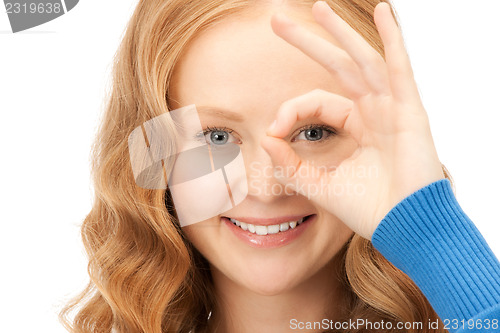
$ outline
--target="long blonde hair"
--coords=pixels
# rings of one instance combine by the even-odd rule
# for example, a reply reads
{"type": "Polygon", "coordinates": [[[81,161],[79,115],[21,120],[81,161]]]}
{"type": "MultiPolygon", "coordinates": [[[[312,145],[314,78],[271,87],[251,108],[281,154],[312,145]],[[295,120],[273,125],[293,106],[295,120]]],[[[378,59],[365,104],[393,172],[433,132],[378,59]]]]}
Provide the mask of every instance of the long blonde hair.
{"type": "MultiPolygon", "coordinates": [[[[174,67],[191,39],[200,32],[227,16],[249,10],[256,5],[256,1],[244,0],[140,0],[130,21],[114,61],[112,90],[107,102],[106,111],[93,147],[92,169],[95,192],[94,205],[82,224],[81,234],[89,260],[88,267],[90,281],[86,289],[60,312],[60,319],[70,332],[145,332],[149,333],[172,332],[208,332],[208,318],[216,303],[208,263],[184,236],[176,220],[171,198],[168,190],[147,190],[136,186],[129,159],[127,139],[132,130],[147,120],[169,111],[168,101],[170,80],[174,67]]],[[[339,259],[338,278],[344,288],[343,300],[346,319],[362,318],[377,321],[427,322],[438,318],[426,299],[415,284],[374,249],[370,241],[354,235],[338,255],[339,259]]],[[[359,33],[383,56],[383,45],[373,21],[374,7],[382,0],[327,0],[328,4],[359,33]]],[[[314,0],[300,0],[292,3],[311,7],[314,0]]],[[[442,329],[429,330],[425,326],[417,332],[446,332],[442,329]]]]}

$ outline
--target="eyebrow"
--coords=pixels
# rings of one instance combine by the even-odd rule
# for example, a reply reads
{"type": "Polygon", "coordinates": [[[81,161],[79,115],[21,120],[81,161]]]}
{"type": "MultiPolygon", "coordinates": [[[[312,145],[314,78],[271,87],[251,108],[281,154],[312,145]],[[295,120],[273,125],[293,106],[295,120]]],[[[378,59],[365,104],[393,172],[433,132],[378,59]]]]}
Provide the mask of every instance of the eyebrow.
{"type": "Polygon", "coordinates": [[[209,115],[216,116],[224,118],[238,122],[242,122],[246,119],[241,114],[227,109],[211,106],[203,106],[195,105],[196,109],[198,113],[203,114],[204,113],[209,115]]]}

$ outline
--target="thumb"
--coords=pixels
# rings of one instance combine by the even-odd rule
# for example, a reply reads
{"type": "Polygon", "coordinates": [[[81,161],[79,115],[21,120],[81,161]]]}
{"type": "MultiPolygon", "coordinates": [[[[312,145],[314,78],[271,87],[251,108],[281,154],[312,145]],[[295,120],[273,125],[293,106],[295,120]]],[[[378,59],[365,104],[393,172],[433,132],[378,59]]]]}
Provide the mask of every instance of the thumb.
{"type": "Polygon", "coordinates": [[[315,168],[310,162],[302,160],[285,140],[270,136],[265,136],[261,141],[261,145],[269,155],[274,167],[274,176],[279,182],[297,192],[313,200],[321,193],[321,186],[326,186],[324,171],[315,168]]]}

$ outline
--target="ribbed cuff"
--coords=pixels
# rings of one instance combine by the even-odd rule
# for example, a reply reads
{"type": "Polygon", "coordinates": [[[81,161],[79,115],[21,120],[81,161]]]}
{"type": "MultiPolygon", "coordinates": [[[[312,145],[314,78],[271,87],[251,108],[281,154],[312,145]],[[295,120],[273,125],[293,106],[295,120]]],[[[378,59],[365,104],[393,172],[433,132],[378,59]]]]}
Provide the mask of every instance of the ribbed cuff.
{"type": "Polygon", "coordinates": [[[500,263],[493,253],[476,227],[461,209],[453,193],[449,180],[443,178],[415,192],[396,205],[383,219],[372,236],[372,243],[389,261],[408,275],[417,285],[427,298],[441,319],[468,319],[487,309],[500,303],[500,263]]]}
{"type": "Polygon", "coordinates": [[[500,330],[500,303],[498,305],[488,309],[476,315],[472,320],[473,321],[468,320],[463,323],[450,323],[450,326],[454,325],[453,329],[458,326],[457,333],[479,333],[477,332],[486,333],[498,333],[500,330]]]}

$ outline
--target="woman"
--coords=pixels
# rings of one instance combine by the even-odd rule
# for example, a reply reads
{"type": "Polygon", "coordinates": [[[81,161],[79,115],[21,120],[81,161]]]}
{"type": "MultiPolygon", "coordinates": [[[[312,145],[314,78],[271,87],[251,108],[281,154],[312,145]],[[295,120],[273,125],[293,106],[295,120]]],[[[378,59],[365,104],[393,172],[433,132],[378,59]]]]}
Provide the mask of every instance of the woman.
{"type": "Polygon", "coordinates": [[[389,4],[378,0],[327,1],[266,1],[220,0],[188,1],[140,1],[128,27],[115,64],[113,90],[95,148],[94,171],[96,195],[94,206],[81,228],[89,259],[90,286],[61,315],[82,303],[70,330],[77,332],[202,332],[286,332],[290,331],[393,332],[495,331],[500,315],[499,263],[477,230],[457,204],[437,154],[403,43],[389,4]],[[195,224],[179,223],[180,209],[173,201],[171,182],[167,191],[141,188],[132,168],[127,137],[148,120],[195,104],[203,127],[202,137],[212,149],[236,143],[243,154],[248,184],[246,198],[231,208],[195,224]]]}

